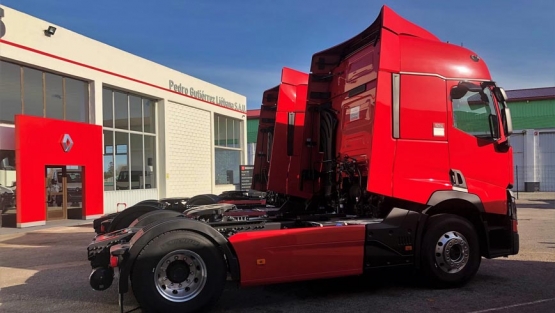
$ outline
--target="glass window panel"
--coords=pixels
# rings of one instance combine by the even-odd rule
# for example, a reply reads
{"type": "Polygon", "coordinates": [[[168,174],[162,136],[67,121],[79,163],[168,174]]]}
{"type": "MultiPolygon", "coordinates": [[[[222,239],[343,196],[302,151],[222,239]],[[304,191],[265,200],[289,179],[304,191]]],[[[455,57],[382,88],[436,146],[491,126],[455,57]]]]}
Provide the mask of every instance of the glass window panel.
{"type": "MultiPolygon", "coordinates": [[[[15,150],[0,150],[0,170],[15,170],[16,165],[15,164],[15,159],[16,161],[15,154],[15,150]]],[[[2,184],[5,186],[11,186],[11,184],[2,184]]]]}
{"type": "Polygon", "coordinates": [[[43,95],[43,85],[42,72],[31,68],[24,67],[23,77],[24,79],[24,104],[23,109],[25,115],[44,116],[43,95]]]}
{"type": "Polygon", "coordinates": [[[131,179],[131,189],[143,189],[145,180],[144,171],[145,167],[143,165],[143,151],[144,153],[143,144],[143,135],[139,134],[131,134],[130,152],[131,158],[130,163],[131,163],[129,175],[131,179]]]}
{"type": "Polygon", "coordinates": [[[218,132],[219,124],[219,116],[215,115],[214,116],[214,124],[213,122],[214,128],[213,132],[214,136],[214,145],[218,145],[219,139],[219,130],[218,132]]]}
{"type": "Polygon", "coordinates": [[[123,155],[128,153],[127,145],[121,144],[116,144],[116,154],[123,155]]]}
{"type": "Polygon", "coordinates": [[[114,90],[114,101],[115,123],[115,128],[129,130],[128,119],[128,99],[127,94],[120,92],[114,90]]]}
{"type": "Polygon", "coordinates": [[[5,213],[16,213],[16,201],[15,192],[16,182],[15,159],[15,150],[0,150],[0,183],[3,187],[0,188],[0,212],[5,213]]]}
{"type": "Polygon", "coordinates": [[[105,130],[103,131],[104,139],[104,154],[103,158],[104,174],[104,190],[115,190],[114,175],[114,161],[113,150],[114,152],[113,145],[113,131],[105,130]]]}
{"type": "Polygon", "coordinates": [[[233,147],[233,138],[234,127],[233,129],[234,120],[232,119],[225,119],[227,120],[226,127],[226,146],[229,147],[233,147]]]}
{"type": "Polygon", "coordinates": [[[57,75],[49,73],[45,73],[45,88],[46,106],[45,110],[47,118],[64,119],[63,96],[63,91],[62,84],[63,80],[62,76],[57,75]]]}
{"type": "Polygon", "coordinates": [[[129,98],[130,125],[130,129],[134,131],[138,131],[142,132],[143,131],[142,126],[143,122],[142,113],[142,101],[140,97],[134,95],[130,95],[129,98]]]}
{"type": "Polygon", "coordinates": [[[116,189],[119,190],[130,190],[130,178],[128,174],[129,162],[128,163],[129,157],[128,151],[129,139],[129,134],[121,132],[115,132],[115,144],[116,148],[115,163],[116,189]]]}
{"type": "Polygon", "coordinates": [[[239,185],[239,169],[241,157],[241,151],[221,149],[217,148],[215,150],[215,157],[216,179],[215,184],[218,185],[226,184],[230,184],[239,185]]]}
{"type": "Polygon", "coordinates": [[[104,119],[104,126],[144,133],[138,134],[128,132],[116,131],[113,145],[105,147],[105,153],[114,155],[114,171],[116,190],[126,190],[148,188],[156,188],[156,136],[151,134],[155,133],[155,101],[143,98],[137,95],[120,92],[115,90],[103,89],[104,119]],[[112,107],[114,124],[112,124],[112,107]],[[113,106],[109,99],[113,98],[113,106]]]}
{"type": "Polygon", "coordinates": [[[241,121],[235,120],[234,123],[234,127],[233,144],[232,146],[236,148],[240,148],[241,146],[241,126],[243,122],[241,121]]]}
{"type": "Polygon", "coordinates": [[[64,78],[65,82],[66,108],[66,120],[89,123],[89,83],[87,82],[70,78],[64,78]]]}
{"type": "Polygon", "coordinates": [[[217,133],[216,145],[221,146],[226,146],[226,132],[227,128],[226,123],[226,118],[222,117],[223,116],[218,116],[217,121],[217,133]]]}
{"type": "Polygon", "coordinates": [[[453,107],[453,121],[456,128],[475,136],[489,138],[491,138],[489,118],[491,114],[495,115],[495,110],[492,110],[492,104],[487,100],[493,96],[489,93],[489,89],[485,89],[486,93],[482,96],[477,92],[469,92],[463,97],[459,99],[453,99],[452,103],[453,107]]]}
{"type": "Polygon", "coordinates": [[[153,133],[155,133],[155,109],[154,102],[148,99],[143,99],[144,121],[144,132],[153,133]]]}
{"type": "Polygon", "coordinates": [[[22,114],[21,93],[21,80],[20,66],[8,62],[0,61],[0,123],[8,123],[13,124],[15,114],[22,114]]]}
{"type": "Polygon", "coordinates": [[[103,126],[106,127],[112,128],[114,127],[113,122],[113,105],[112,107],[113,101],[113,94],[111,90],[109,89],[104,88],[103,91],[103,126]]]}
{"type": "Polygon", "coordinates": [[[145,188],[156,188],[156,176],[157,172],[156,163],[156,141],[154,136],[144,135],[144,148],[146,168],[145,184],[145,188]]]}

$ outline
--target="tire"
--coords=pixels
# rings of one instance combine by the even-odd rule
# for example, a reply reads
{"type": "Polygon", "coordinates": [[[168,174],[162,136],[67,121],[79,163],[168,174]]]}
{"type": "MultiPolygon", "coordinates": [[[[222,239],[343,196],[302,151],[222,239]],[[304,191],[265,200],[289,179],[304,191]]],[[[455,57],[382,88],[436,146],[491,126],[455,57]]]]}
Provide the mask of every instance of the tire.
{"type": "Polygon", "coordinates": [[[140,227],[145,226],[149,224],[158,220],[173,217],[184,216],[180,213],[169,210],[157,210],[155,211],[149,212],[142,215],[133,221],[130,225],[130,226],[135,227],[140,227]]]}
{"type": "Polygon", "coordinates": [[[464,285],[474,277],[480,267],[481,259],[479,240],[475,227],[467,220],[459,216],[448,214],[441,214],[430,217],[423,239],[421,255],[421,261],[422,273],[428,284],[436,288],[442,288],[459,287],[464,285]],[[453,260],[453,266],[449,263],[453,260]]]}
{"type": "Polygon", "coordinates": [[[227,274],[226,264],[223,255],[210,240],[200,234],[189,231],[178,230],[164,233],[150,241],[142,250],[134,263],[131,278],[132,290],[142,309],[146,312],[177,312],[188,313],[208,309],[218,301],[225,286],[227,274]],[[168,272],[171,265],[175,269],[175,265],[180,266],[188,265],[184,262],[180,264],[175,261],[169,263],[165,270],[160,268],[160,263],[167,264],[165,260],[168,255],[172,261],[176,259],[170,254],[178,252],[182,253],[179,258],[184,254],[188,256],[188,261],[196,262],[196,267],[191,268],[186,266],[188,270],[172,271],[168,272]],[[197,274],[199,268],[204,271],[204,275],[197,274]],[[174,283],[171,288],[165,286],[173,281],[174,283]],[[184,277],[190,277],[190,282],[185,282],[184,277]],[[178,282],[184,284],[179,288],[178,282]],[[177,289],[181,290],[176,296],[177,289]],[[187,292],[186,287],[191,287],[187,292]],[[157,274],[161,274],[159,279],[157,274]]]}
{"type": "Polygon", "coordinates": [[[149,212],[154,211],[159,209],[155,206],[149,205],[136,205],[128,208],[122,211],[114,217],[106,233],[108,233],[123,229],[127,227],[136,219],[142,215],[149,212]]]}

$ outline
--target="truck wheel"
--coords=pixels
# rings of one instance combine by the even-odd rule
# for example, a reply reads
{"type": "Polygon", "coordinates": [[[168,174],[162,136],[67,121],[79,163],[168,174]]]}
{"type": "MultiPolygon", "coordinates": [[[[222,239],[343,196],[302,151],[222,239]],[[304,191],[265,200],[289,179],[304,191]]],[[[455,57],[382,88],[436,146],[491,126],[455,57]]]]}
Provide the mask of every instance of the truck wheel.
{"type": "Polygon", "coordinates": [[[442,214],[430,217],[425,234],[423,239],[421,257],[422,257],[422,270],[425,277],[432,286],[442,288],[462,286],[472,279],[479,269],[481,262],[481,257],[478,237],[477,232],[472,224],[467,220],[459,216],[448,214],[442,214]]]}
{"type": "Polygon", "coordinates": [[[223,291],[227,277],[227,272],[224,258],[213,243],[203,236],[190,231],[179,230],[165,233],[151,240],[142,250],[134,263],[134,267],[131,276],[132,290],[137,300],[143,309],[148,312],[195,312],[208,308],[217,302],[223,291]]]}

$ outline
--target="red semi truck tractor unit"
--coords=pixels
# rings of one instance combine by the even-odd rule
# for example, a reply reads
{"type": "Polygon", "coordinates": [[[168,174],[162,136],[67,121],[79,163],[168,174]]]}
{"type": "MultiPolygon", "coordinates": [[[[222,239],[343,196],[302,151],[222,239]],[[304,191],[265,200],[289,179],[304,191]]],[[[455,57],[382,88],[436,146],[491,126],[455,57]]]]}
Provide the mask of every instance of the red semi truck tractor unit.
{"type": "Polygon", "coordinates": [[[266,196],[259,207],[242,207],[230,199],[219,201],[215,195],[198,195],[205,199],[213,199],[214,204],[200,203],[186,207],[183,212],[156,210],[140,215],[127,227],[97,235],[87,250],[93,271],[90,276],[91,287],[103,291],[112,285],[116,271],[121,304],[131,282],[133,293],[144,310],[164,312],[193,312],[207,308],[216,303],[228,279],[247,286],[355,275],[360,275],[375,268],[402,266],[414,267],[431,286],[449,287],[460,286],[470,281],[479,269],[482,258],[506,257],[518,253],[517,211],[512,191],[512,149],[509,142],[512,126],[504,90],[493,82],[485,62],[469,49],[443,42],[426,30],[406,20],[384,6],[375,22],[351,39],[313,55],[309,74],[283,68],[281,85],[264,92],[252,189],[265,192],[266,196]]]}

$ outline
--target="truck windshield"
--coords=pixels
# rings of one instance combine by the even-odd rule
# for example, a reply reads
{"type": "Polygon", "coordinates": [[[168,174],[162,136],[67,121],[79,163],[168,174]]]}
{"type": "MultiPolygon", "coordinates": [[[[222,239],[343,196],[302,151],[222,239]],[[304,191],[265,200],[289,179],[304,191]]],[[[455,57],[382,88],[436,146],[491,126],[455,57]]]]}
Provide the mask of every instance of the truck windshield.
{"type": "Polygon", "coordinates": [[[483,138],[492,139],[491,127],[493,127],[495,135],[497,132],[497,113],[495,106],[494,97],[488,86],[478,91],[468,91],[460,98],[452,100],[454,127],[477,137],[483,138]],[[490,121],[494,121],[492,126],[490,121]]]}

